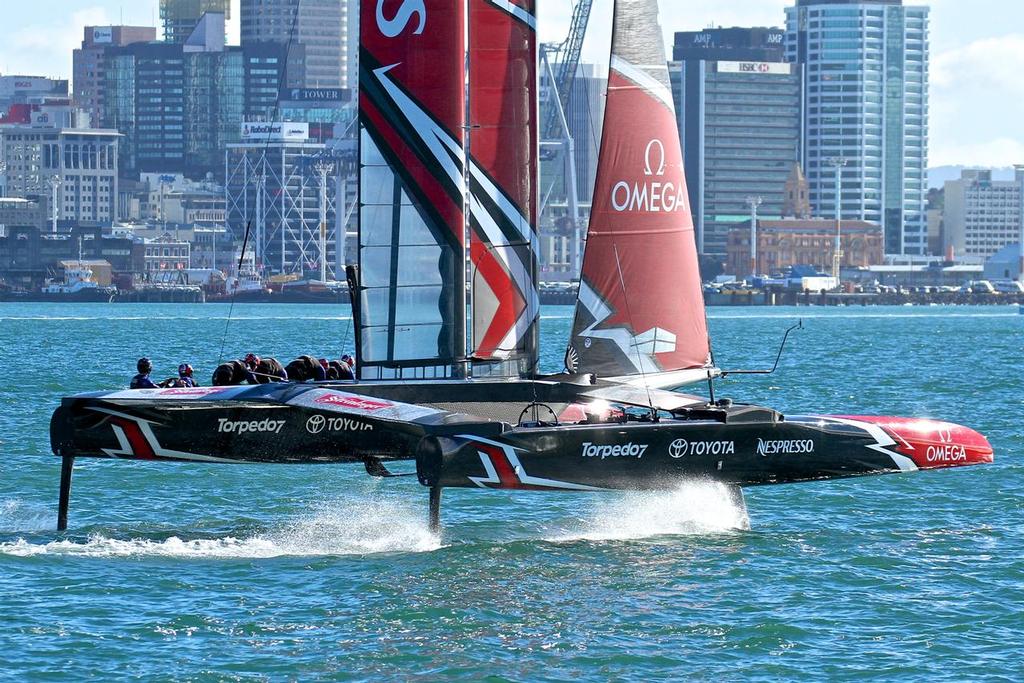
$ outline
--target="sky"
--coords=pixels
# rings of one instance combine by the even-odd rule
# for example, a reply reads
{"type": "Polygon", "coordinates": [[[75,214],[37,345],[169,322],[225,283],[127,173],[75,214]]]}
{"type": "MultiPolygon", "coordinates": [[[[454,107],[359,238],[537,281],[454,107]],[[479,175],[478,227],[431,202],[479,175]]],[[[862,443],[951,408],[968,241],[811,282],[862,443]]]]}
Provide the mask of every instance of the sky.
{"type": "MultiPolygon", "coordinates": [[[[1024,2],[1019,0],[906,0],[908,4],[931,5],[931,109],[930,166],[959,165],[1004,167],[1024,162],[1024,2]]],[[[0,0],[0,74],[43,75],[69,78],[71,73],[71,51],[80,44],[84,25],[131,24],[157,26],[159,0],[0,0]]],[[[661,0],[662,20],[669,45],[673,31],[697,30],[710,26],[783,26],[785,7],[794,3],[789,0],[661,0]]],[[[596,0],[584,56],[592,62],[607,63],[612,0],[596,0]]],[[[570,0],[539,0],[541,39],[558,43],[565,35],[571,10],[570,0]]],[[[229,29],[230,38],[237,42],[237,0],[229,29]]]]}

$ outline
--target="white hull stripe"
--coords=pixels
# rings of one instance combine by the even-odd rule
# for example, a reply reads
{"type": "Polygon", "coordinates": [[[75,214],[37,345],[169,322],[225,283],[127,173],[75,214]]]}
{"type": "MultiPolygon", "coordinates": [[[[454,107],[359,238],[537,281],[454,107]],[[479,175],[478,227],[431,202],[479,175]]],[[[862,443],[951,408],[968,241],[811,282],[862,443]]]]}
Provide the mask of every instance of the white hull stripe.
{"type": "Polygon", "coordinates": [[[867,431],[871,437],[875,439],[877,443],[867,447],[871,449],[889,456],[901,471],[906,472],[916,471],[919,469],[912,459],[891,449],[891,447],[898,445],[881,426],[872,423],[833,417],[823,418],[836,423],[857,427],[867,431]]]}
{"type": "MultiPolygon", "coordinates": [[[[470,442],[483,444],[499,448],[503,451],[520,483],[526,486],[531,486],[554,489],[582,491],[602,491],[606,489],[567,482],[530,476],[526,472],[516,453],[517,449],[507,444],[494,441],[481,437],[465,435],[460,437],[470,442]]],[[[482,463],[488,476],[486,478],[470,477],[471,481],[481,488],[494,488],[488,485],[502,485],[501,480],[492,463],[490,457],[484,451],[477,451],[482,463]]]]}
{"type": "MultiPolygon", "coordinates": [[[[160,458],[211,463],[237,463],[242,461],[164,449],[160,444],[152,430],[152,423],[142,418],[110,409],[99,407],[89,407],[94,411],[106,414],[136,423],[143,436],[156,457],[160,458]]],[[[102,449],[105,454],[111,457],[124,458],[134,458],[139,456],[134,451],[123,428],[117,424],[112,424],[115,435],[119,442],[120,450],[112,449],[102,449]]]]}

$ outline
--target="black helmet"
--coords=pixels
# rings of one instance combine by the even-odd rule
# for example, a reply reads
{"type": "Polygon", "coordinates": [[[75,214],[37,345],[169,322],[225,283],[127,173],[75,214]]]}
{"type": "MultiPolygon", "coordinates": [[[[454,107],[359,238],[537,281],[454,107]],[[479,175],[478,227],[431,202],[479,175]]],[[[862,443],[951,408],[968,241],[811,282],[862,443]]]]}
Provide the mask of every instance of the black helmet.
{"type": "Polygon", "coordinates": [[[178,373],[180,377],[192,377],[194,373],[193,367],[190,364],[184,363],[179,365],[178,369],[178,373]]]}
{"type": "Polygon", "coordinates": [[[148,357],[144,357],[139,359],[137,363],[137,369],[140,374],[149,374],[153,369],[153,365],[151,361],[148,357]]]}

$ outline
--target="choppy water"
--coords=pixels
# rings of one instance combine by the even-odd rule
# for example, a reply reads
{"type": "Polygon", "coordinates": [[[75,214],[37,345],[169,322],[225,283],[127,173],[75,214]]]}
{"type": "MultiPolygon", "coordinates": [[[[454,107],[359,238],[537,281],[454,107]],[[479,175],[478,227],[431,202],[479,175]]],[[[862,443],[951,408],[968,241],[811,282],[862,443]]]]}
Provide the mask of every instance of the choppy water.
{"type": "MultiPolygon", "coordinates": [[[[734,531],[738,512],[714,486],[694,484],[668,494],[574,495],[446,491],[444,536],[427,533],[424,493],[415,483],[370,481],[358,468],[152,465],[84,460],[76,468],[70,533],[53,532],[59,466],[48,447],[47,418],[62,394],[125,384],[139,355],[149,354],[164,372],[189,359],[207,376],[224,343],[230,357],[252,350],[285,358],[308,352],[339,354],[351,332],[347,318],[328,308],[239,306],[225,340],[225,306],[0,305],[0,649],[2,678],[288,679],[494,678],[515,680],[871,678],[1024,679],[1024,427],[1024,318],[1011,309],[795,309],[711,311],[718,364],[728,368],[768,366],[785,326],[806,319],[776,377],[725,381],[719,393],[793,412],[873,413],[941,417],[973,426],[989,435],[998,456],[993,467],[752,490],[747,495],[753,530],[734,531]]],[[[572,309],[544,310],[545,364],[557,370],[572,309]]]]}

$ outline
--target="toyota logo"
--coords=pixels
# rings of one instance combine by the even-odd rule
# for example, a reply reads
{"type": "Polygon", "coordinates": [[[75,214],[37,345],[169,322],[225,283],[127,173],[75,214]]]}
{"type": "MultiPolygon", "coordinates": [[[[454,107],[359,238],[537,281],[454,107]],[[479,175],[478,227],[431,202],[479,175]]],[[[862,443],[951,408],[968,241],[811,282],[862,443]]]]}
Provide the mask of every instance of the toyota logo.
{"type": "Polygon", "coordinates": [[[669,453],[672,458],[678,459],[686,456],[689,450],[689,444],[687,440],[683,439],[677,439],[670,444],[669,449],[669,453]]]}
{"type": "Polygon", "coordinates": [[[326,419],[321,415],[313,415],[307,420],[306,427],[307,431],[312,434],[319,434],[326,428],[326,419]]]}

